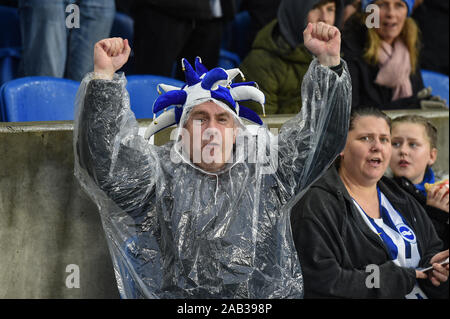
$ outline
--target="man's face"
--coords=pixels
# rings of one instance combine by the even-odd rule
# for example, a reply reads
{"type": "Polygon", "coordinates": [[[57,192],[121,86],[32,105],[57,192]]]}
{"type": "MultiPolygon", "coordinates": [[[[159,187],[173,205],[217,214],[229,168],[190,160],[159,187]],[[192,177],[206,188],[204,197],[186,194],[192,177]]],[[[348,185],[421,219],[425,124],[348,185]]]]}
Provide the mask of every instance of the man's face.
{"type": "Polygon", "coordinates": [[[308,23],[312,23],[323,22],[329,25],[334,25],[335,21],[335,19],[336,5],[334,1],[331,1],[324,4],[315,6],[312,10],[309,11],[307,19],[308,23]]]}
{"type": "Polygon", "coordinates": [[[220,170],[231,157],[234,143],[236,139],[235,132],[236,132],[235,121],[232,114],[213,102],[209,101],[194,107],[190,114],[183,131],[183,142],[186,147],[190,151],[189,156],[191,161],[203,170],[210,172],[214,172],[220,170]]]}

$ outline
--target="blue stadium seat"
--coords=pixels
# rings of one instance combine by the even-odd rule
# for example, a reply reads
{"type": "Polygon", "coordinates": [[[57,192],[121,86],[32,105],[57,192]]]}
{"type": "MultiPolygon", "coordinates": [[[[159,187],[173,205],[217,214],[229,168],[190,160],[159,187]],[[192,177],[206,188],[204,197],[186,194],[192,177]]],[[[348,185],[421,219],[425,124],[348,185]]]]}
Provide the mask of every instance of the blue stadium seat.
{"type": "Polygon", "coordinates": [[[425,70],[421,70],[423,80],[425,87],[432,87],[432,95],[436,96],[440,96],[441,98],[446,100],[447,107],[449,104],[449,78],[447,75],[438,73],[433,71],[425,70]]]}
{"type": "Polygon", "coordinates": [[[176,86],[181,88],[184,84],[183,82],[172,78],[154,75],[132,75],[127,77],[127,88],[130,98],[130,105],[133,112],[134,112],[137,119],[148,118],[153,118],[153,103],[159,95],[157,89],[157,84],[166,84],[176,86]]]}
{"type": "Polygon", "coordinates": [[[232,52],[222,49],[221,48],[219,59],[218,66],[222,68],[227,69],[238,68],[240,64],[241,60],[239,56],[236,54],[232,52]]]}
{"type": "Polygon", "coordinates": [[[19,17],[17,8],[8,7],[4,6],[0,6],[0,30],[3,30],[0,33],[0,86],[4,83],[13,79],[17,76],[17,72],[21,55],[21,41],[19,17]]]}
{"type": "Polygon", "coordinates": [[[13,80],[6,83],[1,88],[0,93],[3,121],[8,122],[41,121],[49,121],[74,120],[74,108],[76,93],[80,83],[72,80],[49,77],[26,77],[13,80]]]}
{"type": "MultiPolygon", "coordinates": [[[[120,37],[124,39],[128,39],[131,48],[133,48],[132,44],[134,36],[134,20],[128,15],[120,12],[116,12],[114,21],[110,33],[110,37],[120,37]]],[[[134,54],[133,49],[130,54],[130,57],[128,61],[119,71],[125,72],[125,74],[131,74],[133,67],[133,60],[134,54]]]]}

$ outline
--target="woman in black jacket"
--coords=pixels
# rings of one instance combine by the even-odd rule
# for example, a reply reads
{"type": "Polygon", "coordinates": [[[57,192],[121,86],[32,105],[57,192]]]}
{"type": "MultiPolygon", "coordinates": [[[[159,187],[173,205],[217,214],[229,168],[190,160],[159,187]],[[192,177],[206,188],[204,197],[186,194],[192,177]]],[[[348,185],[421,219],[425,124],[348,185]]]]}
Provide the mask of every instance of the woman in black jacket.
{"type": "Polygon", "coordinates": [[[331,167],[323,177],[317,181],[292,210],[291,221],[294,240],[301,264],[304,277],[305,298],[448,298],[448,266],[436,264],[448,258],[448,250],[442,251],[442,243],[436,233],[430,220],[418,202],[408,195],[391,180],[383,177],[391,156],[390,119],[377,109],[353,109],[351,117],[347,143],[340,157],[339,163],[331,167]],[[417,268],[433,265],[434,270],[424,273],[417,268]]]}
{"type": "Polygon", "coordinates": [[[371,11],[365,14],[358,12],[353,15],[345,24],[343,32],[343,42],[342,46],[343,56],[348,64],[352,80],[353,91],[352,102],[352,107],[367,106],[376,106],[380,109],[405,109],[420,108],[420,99],[416,96],[424,87],[418,59],[419,54],[419,30],[413,19],[409,17],[414,1],[394,0],[379,0],[377,1],[363,1],[362,9],[365,10],[368,4],[373,2],[379,7],[379,26],[368,25],[375,13],[371,11]]]}

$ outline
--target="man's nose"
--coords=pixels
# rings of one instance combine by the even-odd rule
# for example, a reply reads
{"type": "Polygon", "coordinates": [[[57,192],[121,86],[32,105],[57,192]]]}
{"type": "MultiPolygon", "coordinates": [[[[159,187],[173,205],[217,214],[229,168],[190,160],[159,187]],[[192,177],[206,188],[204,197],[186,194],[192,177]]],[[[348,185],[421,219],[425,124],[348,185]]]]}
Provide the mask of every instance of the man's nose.
{"type": "Polygon", "coordinates": [[[209,141],[215,140],[220,136],[220,132],[216,125],[209,123],[203,134],[203,140],[211,140],[209,141]]]}

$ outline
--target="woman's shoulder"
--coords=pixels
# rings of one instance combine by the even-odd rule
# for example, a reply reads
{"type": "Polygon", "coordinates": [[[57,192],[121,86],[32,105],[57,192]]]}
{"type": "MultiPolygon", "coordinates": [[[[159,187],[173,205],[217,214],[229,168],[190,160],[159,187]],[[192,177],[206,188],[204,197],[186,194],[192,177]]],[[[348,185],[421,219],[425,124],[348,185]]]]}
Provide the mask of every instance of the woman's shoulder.
{"type": "Polygon", "coordinates": [[[402,196],[406,193],[408,193],[407,189],[409,184],[409,180],[405,178],[397,177],[393,177],[383,176],[378,183],[379,189],[389,197],[393,198],[395,200],[401,200],[402,196]]]}
{"type": "Polygon", "coordinates": [[[293,211],[301,211],[302,217],[325,215],[332,213],[336,207],[341,207],[342,203],[344,190],[342,189],[340,179],[335,167],[333,166],[326,171],[324,175],[315,182],[311,186],[301,199],[296,204],[293,209],[293,211]]]}
{"type": "MultiPolygon", "coordinates": [[[[410,191],[411,182],[407,179],[401,178],[400,179],[390,178],[385,176],[379,181],[378,185],[381,191],[386,197],[397,209],[401,209],[402,214],[410,215],[414,218],[424,215],[425,210],[422,204],[419,199],[414,196],[410,191]]],[[[411,187],[414,187],[413,183],[411,187]]]]}

